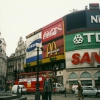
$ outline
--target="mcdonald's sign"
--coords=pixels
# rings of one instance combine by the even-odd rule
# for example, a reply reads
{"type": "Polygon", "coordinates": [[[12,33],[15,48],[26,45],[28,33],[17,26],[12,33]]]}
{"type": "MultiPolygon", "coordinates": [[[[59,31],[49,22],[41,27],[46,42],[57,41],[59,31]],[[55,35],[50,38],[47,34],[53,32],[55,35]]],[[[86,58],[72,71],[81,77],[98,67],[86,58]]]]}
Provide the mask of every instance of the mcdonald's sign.
{"type": "Polygon", "coordinates": [[[48,44],[47,47],[46,56],[47,58],[50,54],[50,56],[55,55],[57,55],[60,50],[57,48],[57,44],[53,41],[53,42],[48,44]]]}

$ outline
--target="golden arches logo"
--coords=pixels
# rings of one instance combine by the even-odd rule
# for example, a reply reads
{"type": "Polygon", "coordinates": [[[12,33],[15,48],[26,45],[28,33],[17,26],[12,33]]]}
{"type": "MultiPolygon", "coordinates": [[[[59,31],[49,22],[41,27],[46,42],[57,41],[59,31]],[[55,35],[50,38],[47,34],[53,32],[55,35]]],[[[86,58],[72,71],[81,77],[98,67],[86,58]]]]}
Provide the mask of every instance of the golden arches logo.
{"type": "Polygon", "coordinates": [[[59,50],[58,48],[57,50],[57,46],[55,42],[53,40],[53,42],[48,44],[47,49],[46,57],[48,57],[48,55],[53,55],[55,53],[56,56],[59,50]]]}

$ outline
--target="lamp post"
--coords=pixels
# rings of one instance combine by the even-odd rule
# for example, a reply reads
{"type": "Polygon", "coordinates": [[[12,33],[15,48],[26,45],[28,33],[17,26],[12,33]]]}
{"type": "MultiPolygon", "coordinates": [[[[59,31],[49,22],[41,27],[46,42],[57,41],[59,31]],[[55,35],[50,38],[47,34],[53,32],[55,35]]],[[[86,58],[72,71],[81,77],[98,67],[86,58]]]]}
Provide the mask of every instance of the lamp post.
{"type": "Polygon", "coordinates": [[[37,76],[36,87],[35,100],[40,100],[40,92],[39,85],[40,87],[39,80],[39,52],[40,48],[43,52],[43,50],[42,46],[41,49],[38,44],[36,44],[37,50],[37,76]]]}
{"type": "Polygon", "coordinates": [[[17,91],[17,95],[19,95],[19,68],[17,72],[18,84],[17,91]]]}
{"type": "Polygon", "coordinates": [[[53,68],[55,73],[55,81],[54,81],[56,84],[56,76],[58,68],[59,67],[55,64],[53,68]]]}

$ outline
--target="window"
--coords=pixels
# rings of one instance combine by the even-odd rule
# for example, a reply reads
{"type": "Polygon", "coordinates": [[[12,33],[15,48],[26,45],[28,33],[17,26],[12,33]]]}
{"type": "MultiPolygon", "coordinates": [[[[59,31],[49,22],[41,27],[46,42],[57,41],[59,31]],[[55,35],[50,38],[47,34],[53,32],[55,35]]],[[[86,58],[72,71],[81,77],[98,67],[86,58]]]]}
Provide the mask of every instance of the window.
{"type": "Polygon", "coordinates": [[[95,90],[91,87],[84,87],[83,90],[95,90]]]}
{"type": "Polygon", "coordinates": [[[57,87],[61,87],[58,83],[57,86],[57,87]]]}
{"type": "Polygon", "coordinates": [[[60,69],[64,69],[64,63],[62,63],[64,62],[60,63],[60,69]]]}

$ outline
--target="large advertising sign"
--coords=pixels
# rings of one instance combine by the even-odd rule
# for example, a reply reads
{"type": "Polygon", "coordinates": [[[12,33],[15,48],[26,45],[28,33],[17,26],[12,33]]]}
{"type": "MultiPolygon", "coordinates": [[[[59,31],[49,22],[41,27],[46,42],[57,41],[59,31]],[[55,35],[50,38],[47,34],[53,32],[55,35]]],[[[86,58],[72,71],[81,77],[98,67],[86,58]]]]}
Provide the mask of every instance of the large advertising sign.
{"type": "Polygon", "coordinates": [[[64,42],[63,38],[56,41],[53,41],[43,46],[44,51],[43,52],[43,58],[51,57],[56,56],[62,54],[64,54],[64,42]]]}
{"type": "Polygon", "coordinates": [[[90,10],[99,10],[99,3],[90,3],[89,6],[90,10]]]}
{"type": "Polygon", "coordinates": [[[43,43],[56,38],[62,35],[63,35],[63,19],[62,18],[58,20],[42,28],[42,43],[43,43]]]}
{"type": "Polygon", "coordinates": [[[66,20],[65,19],[66,27],[66,29],[65,27],[66,31],[70,31],[76,29],[82,28],[86,27],[86,11],[81,11],[77,12],[71,13],[65,16],[66,20]]]}
{"type": "Polygon", "coordinates": [[[83,49],[100,48],[100,31],[88,31],[86,32],[80,32],[68,35],[65,36],[65,51],[69,51],[83,49]]]}
{"type": "MultiPolygon", "coordinates": [[[[37,46],[42,47],[42,41],[41,36],[41,32],[40,32],[36,34],[28,38],[27,37],[26,44],[26,63],[29,63],[37,60],[37,46]]],[[[39,54],[39,60],[42,59],[42,52],[40,49],[39,54]]]]}
{"type": "Polygon", "coordinates": [[[86,67],[97,67],[97,65],[100,65],[100,50],[98,49],[81,49],[83,50],[78,50],[67,52],[66,53],[66,66],[67,68],[71,68],[86,67]]]}
{"type": "Polygon", "coordinates": [[[87,11],[87,27],[90,28],[100,28],[100,11],[98,10],[94,11],[96,10],[93,11],[95,12],[87,11]]]}
{"type": "Polygon", "coordinates": [[[71,31],[80,29],[85,28],[100,28],[100,10],[81,10],[83,11],[79,11],[66,15],[65,17],[66,21],[65,19],[66,28],[65,28],[67,32],[68,30],[70,32],[71,31]]]}

